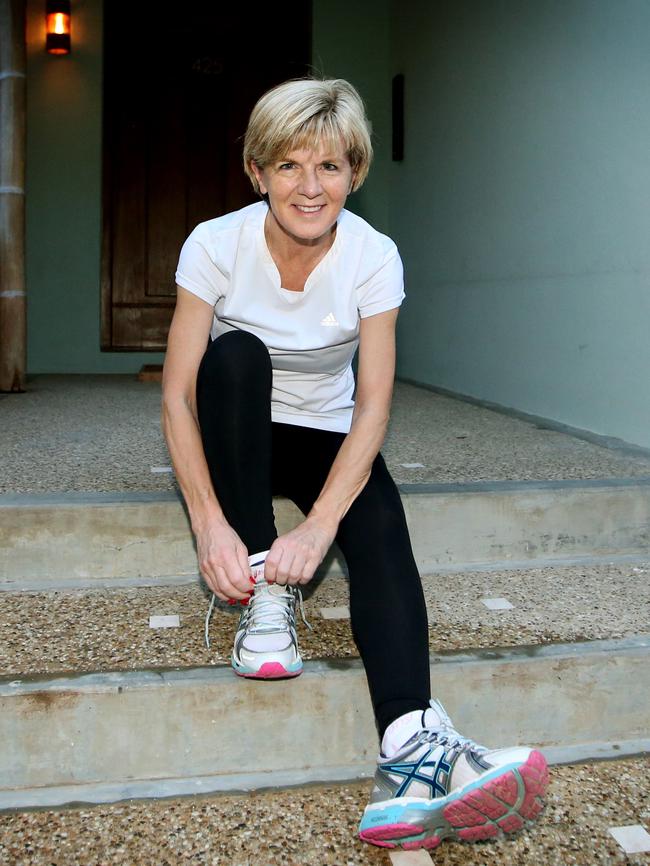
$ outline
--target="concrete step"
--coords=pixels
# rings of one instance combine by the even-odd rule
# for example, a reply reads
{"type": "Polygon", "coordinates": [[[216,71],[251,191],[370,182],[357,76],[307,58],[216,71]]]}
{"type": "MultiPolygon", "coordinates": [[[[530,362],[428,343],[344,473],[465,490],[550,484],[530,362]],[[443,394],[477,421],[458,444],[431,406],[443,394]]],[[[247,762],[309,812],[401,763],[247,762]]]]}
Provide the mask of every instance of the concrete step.
{"type": "MultiPolygon", "coordinates": [[[[160,385],[150,382],[137,382],[135,376],[30,376],[27,394],[1,395],[3,446],[0,456],[0,494],[86,491],[173,490],[176,481],[169,469],[170,460],[160,428],[160,385]]],[[[560,480],[566,478],[650,478],[650,450],[567,428],[541,418],[520,418],[399,381],[395,383],[390,423],[382,452],[396,483],[455,483],[504,480],[560,480]]]]}
{"type": "MultiPolygon", "coordinates": [[[[377,743],[364,673],[358,659],[327,659],[308,662],[297,680],[263,682],[239,680],[228,667],[130,671],[9,680],[0,683],[0,742],[12,744],[0,752],[0,808],[54,805],[77,801],[92,802],[358,778],[372,774],[377,743]]],[[[460,731],[491,746],[526,743],[540,747],[552,763],[649,751],[647,696],[650,692],[650,635],[613,640],[432,654],[431,671],[435,693],[442,698],[460,731]]]]}
{"type": "MultiPolygon", "coordinates": [[[[368,798],[369,782],[314,786],[258,793],[215,795],[91,807],[0,814],[0,862],[14,866],[44,866],[78,864],[82,866],[158,866],[188,862],[218,866],[385,866],[399,862],[381,849],[361,843],[356,836],[358,821],[368,798]]],[[[437,866],[559,866],[630,866],[648,864],[648,854],[626,854],[608,831],[613,826],[648,824],[650,789],[647,784],[650,758],[552,768],[546,807],[535,826],[507,839],[470,846],[446,842],[431,855],[437,866]]],[[[424,854],[417,862],[427,862],[424,854]]]]}
{"type": "MultiPolygon", "coordinates": [[[[620,479],[401,485],[402,495],[420,572],[560,563],[631,558],[650,555],[650,478],[620,479]]],[[[185,581],[197,572],[195,550],[184,507],[175,492],[129,493],[8,494],[0,498],[0,589],[98,585],[105,581],[138,584],[185,581]]],[[[295,525],[301,517],[293,505],[282,498],[276,502],[276,516],[280,533],[295,525]]],[[[322,573],[338,574],[345,570],[335,551],[323,563],[322,573]]]]}
{"type": "MultiPolygon", "coordinates": [[[[358,659],[341,656],[353,652],[347,622],[313,640],[312,653],[322,659],[307,662],[302,677],[292,681],[259,683],[237,679],[228,666],[163,668],[137,668],[137,662],[157,647],[159,665],[167,657],[159,649],[176,641],[176,662],[201,659],[201,614],[182,629],[159,632],[152,643],[145,613],[167,613],[146,594],[179,593],[179,588],[136,590],[70,593],[65,600],[81,625],[76,632],[79,670],[95,662],[93,673],[39,674],[38,668],[60,669],[68,645],[53,629],[74,630],[74,617],[61,617],[63,594],[7,596],[21,616],[13,623],[25,634],[35,631],[32,665],[0,682],[0,743],[12,743],[0,753],[0,808],[58,804],[78,800],[95,802],[360,777],[371,773],[377,744],[363,670],[358,659]],[[116,671],[101,667],[101,648],[121,632],[122,667],[137,669],[116,671]],[[322,737],[323,719],[327,719],[328,737],[322,737]],[[273,730],[273,749],[268,748],[269,730],[273,730]]],[[[443,700],[461,730],[490,745],[528,743],[542,747],[551,761],[650,751],[647,728],[650,687],[650,634],[600,640],[498,647],[494,642],[499,626],[486,631],[473,639],[484,647],[431,653],[431,671],[435,694],[443,700]]],[[[502,616],[501,631],[521,640],[526,633],[511,610],[481,614],[468,602],[462,605],[467,634],[482,627],[481,619],[502,616]]],[[[233,613],[219,610],[213,627],[220,636],[219,656],[227,654],[234,626],[233,613]]],[[[599,624],[604,633],[619,634],[624,615],[606,607],[599,624]]],[[[592,605],[597,610],[606,584],[603,572],[592,578],[592,605]]],[[[442,609],[451,607],[438,589],[440,577],[428,579],[427,594],[434,592],[442,609]]],[[[516,589],[523,597],[535,578],[527,574],[516,589]]],[[[631,583],[642,587],[644,571],[632,572],[631,583]]],[[[19,646],[20,630],[2,643],[19,646]]],[[[637,600],[637,610],[648,603],[647,590],[637,600]]],[[[195,602],[203,602],[198,587],[190,587],[195,602]]],[[[435,641],[442,624],[434,622],[431,632],[435,641]]],[[[589,589],[583,599],[583,614],[588,612],[589,589]]],[[[640,621],[631,619],[622,626],[632,630],[640,621]]],[[[571,610],[580,617],[574,591],[571,610]]],[[[447,631],[459,631],[449,620],[447,631]]]]}
{"type": "MultiPolygon", "coordinates": [[[[305,673],[292,682],[254,683],[237,679],[227,665],[238,611],[219,603],[211,624],[212,650],[202,644],[206,596],[201,584],[4,594],[0,633],[0,742],[13,744],[0,755],[0,807],[50,805],[79,800],[97,801],[357,777],[371,772],[377,745],[364,677],[347,619],[324,619],[349,603],[346,579],[330,577],[307,587],[305,609],[314,630],[299,626],[305,673]],[[150,629],[150,615],[178,614],[179,628],[150,629]],[[331,735],[327,746],[321,746],[319,731],[325,722],[331,735]],[[268,726],[279,732],[269,753],[268,726]],[[246,740],[241,737],[242,716],[246,716],[246,740]]],[[[650,636],[650,560],[632,564],[605,564],[425,575],[423,585],[429,614],[433,688],[461,729],[491,745],[520,742],[540,745],[552,761],[644,751],[650,747],[647,737],[650,636]],[[505,597],[513,607],[490,611],[483,600],[505,597]]]]}
{"type": "MultiPolygon", "coordinates": [[[[128,375],[29,376],[27,394],[1,396],[3,447],[0,457],[0,494],[97,491],[173,491],[176,481],[169,469],[170,460],[160,428],[160,385],[140,382],[128,375]]],[[[390,424],[382,452],[396,483],[444,483],[503,480],[543,480],[650,477],[650,451],[530,416],[524,418],[398,381],[395,385],[390,424]]]]}
{"type": "MultiPolygon", "coordinates": [[[[0,669],[5,677],[22,678],[122,670],[186,668],[228,664],[239,610],[218,602],[210,626],[211,650],[204,647],[204,618],[208,603],[205,588],[196,581],[184,586],[158,586],[45,592],[4,592],[0,617],[0,669]],[[151,615],[178,615],[179,628],[151,629],[148,624],[151,615]]],[[[425,575],[422,580],[429,620],[431,652],[514,646],[530,646],[591,640],[612,640],[650,632],[650,559],[636,563],[563,566],[496,571],[474,571],[425,575]],[[490,611],[483,600],[504,599],[513,607],[490,611]]],[[[314,626],[311,631],[298,621],[302,657],[309,660],[357,657],[348,617],[349,594],[347,578],[331,576],[311,582],[304,590],[306,618],[314,626]]]]}

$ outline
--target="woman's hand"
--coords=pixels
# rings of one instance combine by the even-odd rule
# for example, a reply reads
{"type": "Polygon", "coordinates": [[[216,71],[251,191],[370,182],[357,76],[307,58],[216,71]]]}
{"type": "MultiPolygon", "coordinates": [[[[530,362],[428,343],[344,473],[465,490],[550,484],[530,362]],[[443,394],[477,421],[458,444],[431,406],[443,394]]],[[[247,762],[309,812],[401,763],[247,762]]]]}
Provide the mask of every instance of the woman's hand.
{"type": "Polygon", "coordinates": [[[202,575],[211,590],[222,600],[227,601],[233,599],[242,600],[249,597],[251,589],[250,570],[247,549],[235,531],[225,521],[213,520],[195,530],[199,567],[202,575]]]}
{"type": "Polygon", "coordinates": [[[312,577],[317,567],[321,563],[335,538],[338,527],[337,521],[327,522],[315,517],[308,517],[294,529],[275,540],[266,558],[265,569],[265,577],[268,582],[275,582],[282,585],[306,584],[312,577]]]}

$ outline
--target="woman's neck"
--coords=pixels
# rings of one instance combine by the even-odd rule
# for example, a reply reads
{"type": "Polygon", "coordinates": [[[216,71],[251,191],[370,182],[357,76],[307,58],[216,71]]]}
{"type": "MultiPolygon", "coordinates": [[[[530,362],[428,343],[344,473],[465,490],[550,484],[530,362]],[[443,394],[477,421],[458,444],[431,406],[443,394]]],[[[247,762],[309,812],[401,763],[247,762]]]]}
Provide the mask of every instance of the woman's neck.
{"type": "Polygon", "coordinates": [[[278,223],[270,209],[265,220],[264,230],[267,247],[276,264],[280,262],[297,264],[313,268],[324,256],[333,244],[336,234],[336,223],[327,234],[315,239],[305,239],[297,238],[288,232],[278,223]]]}

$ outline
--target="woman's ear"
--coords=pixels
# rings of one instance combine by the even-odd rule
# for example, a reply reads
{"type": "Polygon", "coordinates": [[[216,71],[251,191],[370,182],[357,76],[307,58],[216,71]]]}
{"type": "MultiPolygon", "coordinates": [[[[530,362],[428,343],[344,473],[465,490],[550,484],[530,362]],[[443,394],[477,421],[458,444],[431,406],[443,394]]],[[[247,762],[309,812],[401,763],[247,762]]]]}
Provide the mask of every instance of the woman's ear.
{"type": "Polygon", "coordinates": [[[261,195],[267,194],[267,189],[263,181],[263,171],[257,164],[254,160],[251,160],[250,165],[251,170],[255,177],[257,181],[260,191],[261,195]]]}

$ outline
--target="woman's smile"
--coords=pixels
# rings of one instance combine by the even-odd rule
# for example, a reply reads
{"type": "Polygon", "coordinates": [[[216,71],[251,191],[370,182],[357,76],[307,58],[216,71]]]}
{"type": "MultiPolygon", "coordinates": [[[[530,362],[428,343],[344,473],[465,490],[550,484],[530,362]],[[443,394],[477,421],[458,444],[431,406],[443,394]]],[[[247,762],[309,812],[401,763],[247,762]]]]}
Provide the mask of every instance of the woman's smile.
{"type": "Polygon", "coordinates": [[[253,163],[252,168],[257,178],[262,194],[267,195],[271,218],[267,223],[270,235],[303,246],[331,245],[334,227],[351,187],[354,175],[342,141],[334,144],[326,144],[314,149],[303,148],[294,150],[274,162],[261,168],[253,163]]]}
{"type": "Polygon", "coordinates": [[[302,213],[306,214],[319,213],[326,205],[315,205],[309,206],[296,204],[295,207],[302,213]]]}

